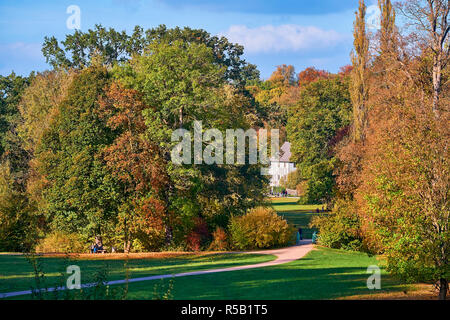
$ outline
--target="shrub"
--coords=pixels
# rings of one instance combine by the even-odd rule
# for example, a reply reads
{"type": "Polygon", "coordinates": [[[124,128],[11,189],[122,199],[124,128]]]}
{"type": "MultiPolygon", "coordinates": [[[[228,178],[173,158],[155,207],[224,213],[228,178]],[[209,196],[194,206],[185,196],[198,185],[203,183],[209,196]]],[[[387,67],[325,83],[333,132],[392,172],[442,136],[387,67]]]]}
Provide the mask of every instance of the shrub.
{"type": "Polygon", "coordinates": [[[39,243],[36,248],[36,253],[78,253],[87,252],[89,249],[89,243],[88,245],[79,234],[73,233],[65,233],[60,231],[56,231],[49,234],[43,239],[39,243]]]}
{"type": "Polygon", "coordinates": [[[294,229],[288,225],[287,221],[280,217],[272,208],[260,207],[252,209],[245,215],[241,217],[235,217],[231,218],[230,229],[233,246],[242,250],[263,248],[280,247],[290,244],[294,239],[294,229]]]}
{"type": "Polygon", "coordinates": [[[203,219],[199,218],[195,218],[195,224],[193,229],[186,237],[186,244],[189,250],[196,251],[200,251],[202,248],[206,243],[207,242],[210,235],[209,233],[207,224],[203,219]]]}
{"type": "Polygon", "coordinates": [[[310,226],[319,228],[318,243],[321,245],[331,248],[357,251],[362,249],[362,241],[360,229],[360,222],[357,214],[352,209],[352,203],[344,200],[338,200],[335,205],[333,210],[329,215],[314,217],[311,222],[310,226]]]}
{"type": "Polygon", "coordinates": [[[213,240],[209,246],[209,250],[214,251],[225,251],[229,248],[228,237],[224,229],[220,227],[217,227],[215,231],[213,233],[213,240]]]}

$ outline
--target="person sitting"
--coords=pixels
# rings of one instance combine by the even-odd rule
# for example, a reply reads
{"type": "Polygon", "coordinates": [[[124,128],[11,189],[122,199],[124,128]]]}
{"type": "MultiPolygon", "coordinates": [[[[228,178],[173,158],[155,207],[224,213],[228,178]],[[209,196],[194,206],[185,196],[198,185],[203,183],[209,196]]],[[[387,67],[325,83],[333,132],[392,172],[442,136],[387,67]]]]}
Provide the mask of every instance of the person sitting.
{"type": "Polygon", "coordinates": [[[92,247],[91,245],[91,253],[105,253],[106,251],[103,246],[102,242],[102,238],[100,236],[96,236],[95,239],[95,243],[92,247]]]}

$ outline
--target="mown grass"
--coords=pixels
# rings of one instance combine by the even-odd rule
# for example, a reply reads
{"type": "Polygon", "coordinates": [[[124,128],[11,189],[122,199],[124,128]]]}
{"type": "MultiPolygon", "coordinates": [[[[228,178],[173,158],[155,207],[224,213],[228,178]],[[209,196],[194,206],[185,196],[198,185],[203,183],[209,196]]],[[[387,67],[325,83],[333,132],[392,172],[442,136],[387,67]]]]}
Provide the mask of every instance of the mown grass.
{"type": "MultiPolygon", "coordinates": [[[[187,255],[178,257],[161,259],[134,259],[128,261],[129,278],[133,278],[145,276],[180,273],[185,272],[252,264],[269,261],[275,259],[275,256],[269,255],[260,255],[238,254],[231,254],[187,255]]],[[[82,283],[89,282],[91,277],[101,268],[106,268],[108,271],[108,280],[124,279],[126,277],[124,265],[126,260],[113,259],[115,260],[89,260],[85,258],[81,259],[72,258],[68,261],[63,258],[51,258],[41,257],[43,271],[45,272],[47,287],[53,287],[57,285],[61,275],[65,270],[67,263],[80,266],[81,272],[81,279],[82,283]]],[[[16,255],[0,255],[0,293],[27,290],[31,288],[34,284],[34,278],[32,266],[27,261],[24,256],[16,255]]]]}
{"type": "MultiPolygon", "coordinates": [[[[183,277],[173,278],[172,283],[173,287],[170,293],[172,298],[178,300],[184,299],[195,300],[229,299],[234,300],[298,300],[321,299],[335,299],[345,297],[362,295],[366,298],[375,297],[384,294],[399,293],[410,290],[409,286],[400,284],[385,272],[381,262],[376,257],[356,252],[349,252],[319,247],[300,260],[276,266],[253,269],[183,277]],[[369,265],[378,265],[381,269],[381,290],[368,290],[366,283],[368,275],[366,271],[369,265]]],[[[137,263],[132,277],[166,273],[171,270],[178,272],[215,268],[228,262],[235,265],[240,264],[260,262],[271,257],[254,256],[230,254],[210,257],[189,258],[192,262],[178,257],[175,262],[171,259],[161,259],[145,261],[129,261],[137,263]],[[214,259],[212,262],[206,259],[214,259]]],[[[169,280],[159,280],[129,283],[127,299],[153,299],[155,286],[167,287],[169,280]]],[[[21,284],[29,284],[31,280],[27,270],[23,270],[28,274],[21,284]]],[[[11,262],[22,264],[17,255],[11,262]]],[[[24,278],[24,275],[11,273],[11,276],[24,278]]],[[[29,299],[31,296],[20,296],[15,299],[29,299]]],[[[120,267],[116,276],[122,276],[120,267]]],[[[96,264],[90,267],[99,267],[100,260],[96,264]]],[[[80,263],[94,262],[85,260],[80,263]]],[[[54,261],[50,261],[55,269],[54,261]]]]}
{"type": "MultiPolygon", "coordinates": [[[[332,299],[354,296],[367,298],[385,296],[401,296],[415,287],[399,283],[383,270],[383,263],[377,257],[357,252],[350,252],[319,247],[300,260],[280,265],[262,268],[174,278],[171,293],[172,299],[191,299],[195,300],[210,299],[277,300],[332,299]],[[366,283],[368,276],[366,268],[371,265],[378,265],[382,271],[382,289],[373,291],[368,289],[366,283]]],[[[128,260],[129,278],[220,268],[257,263],[271,260],[276,257],[268,255],[249,255],[233,253],[232,254],[198,255],[183,255],[174,257],[128,260]]],[[[30,289],[34,281],[31,267],[23,256],[11,255],[0,255],[0,293],[30,289]]],[[[304,237],[309,239],[314,230],[308,227],[310,220],[322,206],[306,206],[297,204],[295,198],[272,199],[273,208],[293,225],[301,226],[304,231],[304,237]]],[[[90,260],[83,257],[83,259],[72,258],[69,263],[80,265],[82,272],[82,284],[99,268],[108,268],[109,274],[108,280],[125,279],[124,260],[90,260]]],[[[127,299],[153,299],[155,286],[162,280],[130,283],[127,299]]],[[[57,280],[66,263],[63,258],[42,258],[49,288],[57,280]]],[[[28,299],[32,296],[21,296],[16,299],[28,299]]],[[[170,280],[163,280],[166,284],[170,280]]]]}
{"type": "Polygon", "coordinates": [[[277,211],[277,213],[281,216],[287,220],[290,224],[294,225],[298,228],[302,228],[303,238],[307,239],[311,239],[314,231],[317,231],[317,229],[308,227],[312,218],[317,215],[326,214],[321,212],[317,213],[316,209],[322,210],[323,205],[300,205],[296,203],[298,199],[294,198],[271,198],[272,207],[277,211]]]}
{"type": "MultiPolygon", "coordinates": [[[[383,268],[376,257],[371,257],[366,254],[354,252],[347,252],[324,248],[320,248],[311,252],[305,258],[286,264],[262,268],[178,278],[174,279],[172,295],[174,299],[192,299],[207,300],[216,299],[269,300],[273,299],[278,300],[334,299],[347,296],[362,295],[370,295],[408,290],[407,286],[401,284],[393,279],[382,269],[382,290],[369,290],[366,283],[368,276],[367,267],[371,265],[378,265],[383,268]]],[[[149,297],[148,292],[153,284],[143,282],[130,284],[128,299],[145,299],[149,297]]]]}

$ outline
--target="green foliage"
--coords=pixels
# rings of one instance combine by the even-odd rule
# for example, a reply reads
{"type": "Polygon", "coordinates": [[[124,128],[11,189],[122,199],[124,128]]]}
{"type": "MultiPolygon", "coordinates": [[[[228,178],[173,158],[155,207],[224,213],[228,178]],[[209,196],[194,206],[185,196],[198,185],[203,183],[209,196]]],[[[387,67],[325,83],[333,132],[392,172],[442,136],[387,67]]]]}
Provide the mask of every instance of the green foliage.
{"type": "Polygon", "coordinates": [[[304,167],[299,170],[297,177],[308,177],[308,180],[299,180],[306,182],[306,193],[301,196],[300,203],[307,204],[316,204],[329,203],[333,199],[334,195],[335,178],[333,174],[335,167],[335,159],[331,159],[329,160],[323,160],[315,164],[308,167],[304,167]]]}
{"type": "MultiPolygon", "coordinates": [[[[287,176],[283,176],[280,180],[281,189],[282,188],[287,189],[293,189],[293,190],[297,189],[297,185],[301,182],[301,176],[298,174],[301,173],[297,170],[294,171],[289,173],[287,176]]],[[[276,187],[276,188],[280,188],[280,187],[276,187]]]]}
{"type": "Polygon", "coordinates": [[[105,239],[116,246],[122,241],[126,251],[134,244],[136,250],[158,250],[165,246],[186,246],[186,236],[194,232],[196,219],[203,218],[210,231],[227,225],[231,214],[239,215],[262,201],[267,179],[259,174],[259,166],[207,165],[176,166],[170,161],[171,133],[180,127],[191,130],[195,120],[202,121],[204,129],[215,128],[222,130],[233,128],[247,129],[262,121],[260,111],[243,84],[260,78],[255,66],[242,59],[243,47],[229,42],[226,38],[213,36],[203,30],[184,28],[167,29],[164,25],[145,31],[137,26],[131,35],[97,25],[86,32],[77,30],[60,43],[53,37],[45,38],[42,51],[47,60],[56,70],[38,75],[24,95],[20,108],[22,119],[18,135],[20,143],[32,158],[27,188],[40,213],[45,216],[45,232],[58,230],[66,234],[78,234],[86,241],[95,234],[103,234],[105,239]],[[112,70],[115,87],[111,83],[110,74],[107,70],[112,70]]]}
{"type": "Polygon", "coordinates": [[[187,240],[187,234],[193,242],[196,236],[192,233],[197,217],[202,216],[212,231],[218,226],[227,227],[230,214],[242,215],[248,208],[262,201],[264,189],[267,180],[259,174],[259,165],[244,165],[240,166],[220,164],[204,165],[174,165],[171,161],[170,152],[176,143],[171,142],[171,132],[181,127],[192,132],[194,121],[202,121],[203,130],[214,128],[221,130],[224,137],[226,129],[235,128],[249,129],[254,117],[254,103],[241,89],[225,81],[227,69],[226,63],[217,64],[214,50],[204,43],[192,43],[176,39],[170,42],[164,40],[152,42],[141,56],[136,56],[128,63],[114,69],[114,76],[120,83],[141,93],[143,100],[147,106],[143,111],[145,122],[145,131],[142,135],[149,144],[156,146],[159,153],[159,162],[164,161],[163,172],[168,178],[167,185],[161,189],[160,198],[173,218],[168,215],[165,223],[168,227],[166,231],[172,229],[174,240],[179,243],[187,240]]]}
{"type": "Polygon", "coordinates": [[[9,145],[7,132],[16,124],[19,111],[17,106],[20,101],[22,93],[29,83],[29,78],[18,76],[13,72],[8,76],[0,76],[0,157],[2,157],[4,153],[10,149],[9,145]]]}
{"type": "Polygon", "coordinates": [[[327,247],[337,249],[352,250],[357,251],[363,248],[360,228],[361,226],[358,215],[352,207],[353,203],[343,200],[338,200],[335,205],[332,212],[326,215],[313,217],[310,226],[319,228],[318,241],[319,244],[327,247]]]}
{"type": "Polygon", "coordinates": [[[153,288],[153,293],[152,300],[172,300],[173,298],[173,292],[174,282],[173,278],[166,283],[165,279],[161,279],[161,281],[160,282],[155,284],[153,288]]]}
{"type": "Polygon", "coordinates": [[[21,120],[18,105],[25,90],[34,77],[33,73],[28,77],[15,76],[14,72],[6,77],[0,76],[0,161],[8,164],[11,170],[11,174],[16,183],[14,188],[20,192],[24,192],[27,176],[28,164],[30,157],[28,153],[24,150],[21,139],[18,134],[17,128],[21,120]]]}
{"type": "Polygon", "coordinates": [[[37,236],[37,218],[34,213],[35,209],[29,202],[24,192],[18,191],[11,173],[8,163],[0,164],[0,251],[15,252],[15,251],[24,252],[29,252],[35,244],[35,240],[37,236]]]}
{"type": "Polygon", "coordinates": [[[334,139],[340,129],[349,125],[351,117],[351,106],[348,85],[348,78],[336,76],[323,80],[315,81],[304,87],[300,94],[299,102],[290,109],[287,130],[293,156],[293,160],[297,163],[297,184],[307,180],[307,191],[303,198],[303,203],[313,203],[318,204],[331,201],[334,194],[333,188],[335,183],[333,173],[335,161],[334,152],[334,139]]]}
{"type": "Polygon", "coordinates": [[[54,114],[57,113],[58,107],[67,94],[67,90],[72,80],[74,72],[65,72],[58,69],[53,71],[47,71],[37,74],[30,82],[30,84],[23,92],[18,108],[20,112],[20,121],[17,130],[22,142],[24,149],[29,153],[33,154],[35,148],[42,136],[42,134],[48,127],[54,114]]]}
{"type": "MultiPolygon", "coordinates": [[[[119,70],[116,76],[122,83],[143,93],[145,102],[149,105],[158,106],[158,114],[175,128],[186,125],[196,119],[201,119],[204,112],[204,106],[206,102],[213,102],[214,92],[223,81],[224,69],[214,63],[213,51],[205,45],[195,43],[188,45],[180,40],[176,40],[172,43],[160,42],[154,42],[149,45],[144,54],[133,59],[124,68],[119,70]]],[[[215,115],[208,112],[207,116],[215,115]]]]}
{"type": "Polygon", "coordinates": [[[204,44],[212,50],[214,55],[214,63],[226,66],[225,79],[242,84],[249,80],[259,79],[259,73],[255,65],[249,64],[241,58],[244,50],[242,46],[230,42],[224,37],[212,36],[204,30],[186,27],[182,29],[178,27],[168,30],[164,24],[155,28],[144,31],[139,25],[135,27],[132,34],[128,35],[125,31],[118,32],[112,28],[107,29],[100,25],[95,25],[95,29],[90,29],[86,32],[76,30],[73,34],[67,35],[65,40],[61,42],[62,48],[55,37],[46,37],[42,49],[43,54],[48,62],[55,68],[59,67],[80,69],[91,65],[94,56],[99,56],[104,64],[111,65],[129,60],[134,55],[141,55],[149,45],[160,40],[169,43],[176,41],[192,44],[204,44]]]}
{"type": "Polygon", "coordinates": [[[107,229],[109,223],[114,221],[117,208],[118,186],[108,171],[104,162],[99,156],[99,152],[112,141],[114,135],[97,116],[98,100],[109,80],[106,70],[100,67],[91,67],[84,70],[74,78],[68,90],[67,96],[58,107],[58,112],[44,133],[40,142],[36,149],[37,170],[41,177],[45,178],[46,187],[43,191],[44,207],[40,208],[46,215],[51,227],[55,230],[59,230],[69,233],[77,232],[83,234],[86,239],[107,229]]]}
{"type": "Polygon", "coordinates": [[[293,239],[294,232],[293,228],[288,225],[287,221],[282,218],[271,208],[259,207],[252,209],[244,216],[232,218],[229,227],[233,245],[238,249],[244,250],[251,249],[278,247],[288,245],[293,239]]]}
{"type": "Polygon", "coordinates": [[[66,233],[59,231],[53,231],[40,241],[36,248],[36,253],[84,253],[89,252],[89,245],[79,234],[75,233],[66,233]]]}

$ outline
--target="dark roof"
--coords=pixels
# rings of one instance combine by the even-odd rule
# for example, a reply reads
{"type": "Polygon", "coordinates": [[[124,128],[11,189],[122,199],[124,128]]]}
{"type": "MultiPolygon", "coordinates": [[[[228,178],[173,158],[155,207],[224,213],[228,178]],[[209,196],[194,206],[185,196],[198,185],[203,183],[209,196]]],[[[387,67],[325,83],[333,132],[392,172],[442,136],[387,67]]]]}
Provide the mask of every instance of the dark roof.
{"type": "MultiPolygon", "coordinates": [[[[279,157],[278,161],[281,162],[290,162],[291,155],[290,148],[291,144],[289,142],[285,142],[281,147],[279,153],[279,157]]],[[[271,161],[276,161],[276,160],[272,158],[271,161]]]]}

